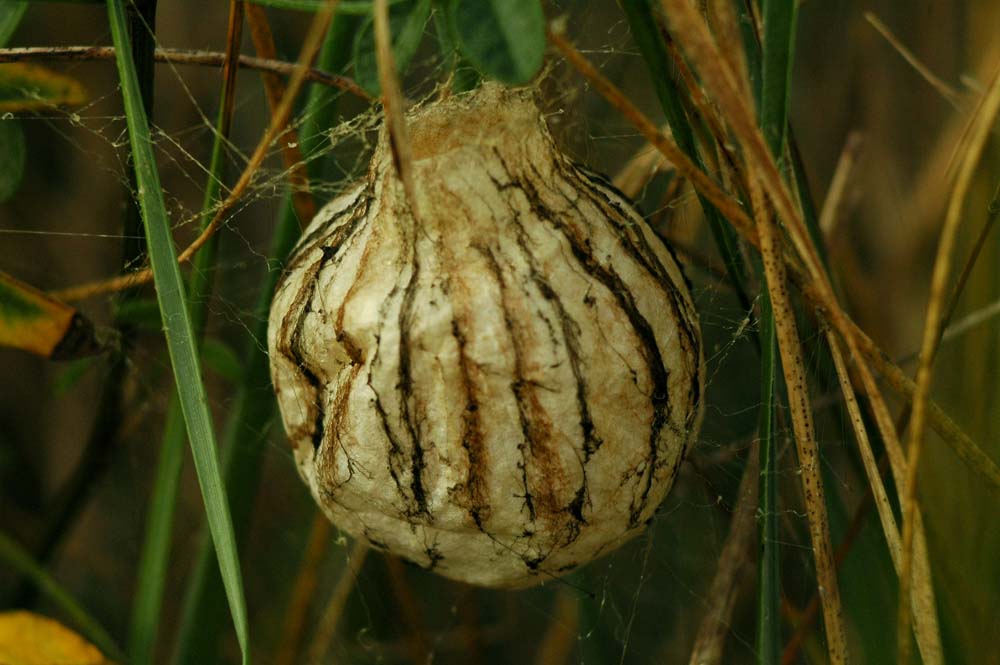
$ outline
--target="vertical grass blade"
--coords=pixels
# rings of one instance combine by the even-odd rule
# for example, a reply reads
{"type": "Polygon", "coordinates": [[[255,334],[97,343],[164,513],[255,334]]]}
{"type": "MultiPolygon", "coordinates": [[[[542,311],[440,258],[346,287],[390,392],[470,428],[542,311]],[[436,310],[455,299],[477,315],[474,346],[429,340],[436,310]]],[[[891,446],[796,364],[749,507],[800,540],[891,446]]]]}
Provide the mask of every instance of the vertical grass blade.
{"type": "MultiPolygon", "coordinates": [[[[184,447],[187,438],[179,395],[174,391],[169,402],[156,473],[146,520],[146,529],[138,572],[138,583],[133,604],[128,647],[131,665],[149,665],[153,663],[168,568],[174,512],[179,489],[184,447]]],[[[224,80],[201,216],[203,229],[211,221],[213,206],[217,203],[222,180],[224,146],[231,124],[237,67],[230,63],[224,70],[224,80]]],[[[213,238],[196,256],[188,283],[189,307],[196,343],[202,338],[206,317],[206,306],[212,287],[212,269],[216,255],[217,239],[213,238]]],[[[238,53],[242,22],[242,4],[240,0],[231,0],[227,54],[229,64],[238,53]]]]}
{"type": "MultiPolygon", "coordinates": [[[[622,0],[621,4],[627,18],[636,44],[646,63],[655,90],[671,132],[681,150],[704,172],[705,167],[697,150],[694,136],[679,97],[679,92],[670,73],[672,65],[662,37],[658,29],[659,23],[656,17],[650,0],[622,0]]],[[[699,193],[699,200],[732,284],[745,310],[750,310],[750,301],[744,286],[747,282],[747,271],[738,247],[738,241],[735,233],[718,210],[699,193]]]]}
{"type": "Polygon", "coordinates": [[[44,594],[60,607],[86,637],[106,655],[120,662],[125,662],[124,655],[106,630],[43,568],[19,545],[5,534],[0,531],[0,559],[29,580],[44,594]]]}
{"type": "Polygon", "coordinates": [[[758,665],[768,665],[779,662],[781,649],[780,578],[780,542],[778,536],[777,450],[774,434],[775,416],[777,402],[777,352],[774,319],[769,295],[765,290],[761,298],[760,309],[762,358],[761,405],[759,432],[760,462],[760,488],[759,531],[760,551],[757,612],[756,657],[758,665]]]}
{"type": "Polygon", "coordinates": [[[790,89],[797,10],[797,0],[763,0],[763,29],[762,88],[760,104],[760,123],[768,144],[779,164],[783,156],[790,99],[790,89]]]}
{"type": "Polygon", "coordinates": [[[123,0],[108,0],[107,7],[125,109],[131,147],[138,184],[138,198],[141,206],[155,284],[169,353],[197,474],[234,624],[245,662],[249,662],[247,617],[237,549],[216,450],[215,437],[200,368],[193,330],[157,171],[151,136],[142,101],[136,70],[131,58],[123,0]]]}
{"type": "MultiPolygon", "coordinates": [[[[249,511],[256,493],[265,446],[274,412],[274,398],[270,386],[268,359],[258,340],[266,339],[268,314],[271,300],[280,272],[279,265],[268,268],[255,307],[253,333],[244,350],[244,375],[233,401],[223,440],[223,466],[235,531],[240,541],[249,526],[249,511]]],[[[211,542],[205,538],[200,547],[195,566],[186,589],[174,659],[175,664],[200,663],[215,653],[224,596],[220,577],[214,565],[211,542]]],[[[310,159],[314,154],[322,149],[322,130],[334,125],[338,92],[326,86],[317,85],[310,88],[298,134],[303,151],[310,164],[310,176],[317,179],[326,176],[322,165],[329,160],[310,159]]],[[[340,72],[350,56],[351,38],[360,23],[358,17],[337,13],[331,25],[316,64],[321,71],[340,72]]],[[[272,240],[269,256],[279,262],[283,261],[299,237],[300,224],[308,221],[299,219],[287,194],[272,240]]]]}

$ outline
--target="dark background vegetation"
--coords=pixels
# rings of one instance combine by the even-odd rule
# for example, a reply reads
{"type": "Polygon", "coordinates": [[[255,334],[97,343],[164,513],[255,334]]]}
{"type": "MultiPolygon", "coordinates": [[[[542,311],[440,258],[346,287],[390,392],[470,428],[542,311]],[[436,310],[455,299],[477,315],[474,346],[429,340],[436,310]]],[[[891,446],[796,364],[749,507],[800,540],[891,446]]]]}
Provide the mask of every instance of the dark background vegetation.
{"type": "MultiPolygon", "coordinates": [[[[737,302],[707,270],[690,266],[709,350],[709,403],[704,432],[648,534],[568,580],[526,592],[496,592],[462,586],[406,565],[403,583],[376,553],[361,571],[332,652],[339,662],[413,662],[415,648],[429,648],[436,663],[545,661],[547,649],[567,644],[563,662],[686,663],[727,530],[744,460],[756,431],[759,382],[757,365],[737,302]]],[[[964,120],[864,19],[865,10],[879,16],[928,68],[958,90],[982,86],[1000,54],[1000,4],[992,0],[803,2],[800,9],[791,118],[815,198],[821,202],[849,132],[860,132],[863,142],[848,194],[852,205],[829,249],[851,314],[894,358],[905,358],[919,345],[933,257],[949,187],[949,162],[964,120]]],[[[114,64],[110,62],[52,64],[85,84],[92,101],[81,110],[27,117],[28,171],[20,193],[0,207],[0,269],[47,290],[115,274],[119,269],[127,145],[114,64]]],[[[46,565],[117,638],[125,639],[146,508],[172,378],[160,335],[143,330],[127,353],[129,369],[121,424],[94,469],[86,496],[46,565]]],[[[106,368],[100,360],[67,388],[67,366],[0,349],[0,529],[30,549],[38,548],[68,479],[82,462],[106,368]]],[[[948,663],[1000,663],[991,644],[1000,628],[1000,529],[995,528],[998,503],[936,437],[929,435],[920,483],[948,663]]],[[[256,662],[271,662],[315,509],[293,467],[280,425],[273,426],[247,544],[241,549],[256,662]]],[[[221,78],[218,69],[158,65],[154,116],[164,188],[180,245],[193,236],[209,152],[221,78]]],[[[269,185],[255,188],[223,233],[208,335],[238,350],[244,345],[282,191],[269,185]]],[[[994,459],[1000,459],[1000,324],[996,318],[943,345],[937,362],[933,396],[994,459]]],[[[614,175],[644,141],[552,53],[543,87],[555,130],[569,150],[594,169],[614,175]]],[[[896,585],[873,510],[840,575],[856,662],[889,662],[894,657],[896,585]]],[[[661,116],[645,69],[616,3],[563,1],[546,5],[547,16],[566,15],[571,38],[654,119],[661,116]]],[[[784,594],[789,606],[785,636],[815,589],[791,448],[782,459],[784,594]]],[[[31,8],[11,45],[108,44],[107,18],[102,6],[39,3],[31,8]]],[[[821,408],[818,417],[828,489],[841,514],[834,517],[834,543],[839,542],[866,489],[849,427],[821,408]]],[[[160,639],[161,657],[167,660],[202,524],[203,508],[191,466],[185,468],[160,639]]],[[[156,36],[162,46],[222,51],[225,43],[226,2],[160,2],[156,36]]],[[[258,74],[240,71],[229,176],[233,176],[267,124],[268,115],[258,74]]],[[[640,202],[668,234],[711,256],[710,245],[692,194],[663,211],[657,198],[666,186],[655,179],[640,202]]],[[[994,134],[967,205],[956,262],[964,263],[1000,176],[1000,146],[994,134]]],[[[957,319],[1000,298],[1000,245],[993,234],[956,311],[957,319]]],[[[752,661],[755,569],[748,565],[727,643],[727,663],[752,661]]],[[[269,12],[282,58],[292,60],[297,53],[308,17],[292,12],[269,12]]],[[[404,88],[414,100],[429,93],[442,74],[431,47],[419,52],[404,88]]],[[[341,573],[348,542],[339,539],[327,551],[312,612],[316,614],[341,573]]],[[[206,377],[217,422],[222,422],[231,398],[230,382],[210,369],[206,377]]],[[[19,578],[0,566],[0,604],[10,608],[22,598],[19,578]]],[[[109,326],[113,296],[81,302],[82,309],[101,326],[109,326]]],[[[825,662],[821,638],[814,630],[799,658],[803,662],[825,662]]],[[[333,154],[350,174],[363,141],[352,141],[333,154]]],[[[238,652],[226,618],[219,658],[235,662],[238,652]]],[[[343,97],[337,112],[345,118],[367,109],[359,100],[343,97]]],[[[329,182],[320,197],[331,197],[344,183],[329,182]]],[[[41,599],[40,612],[55,612],[41,599]]]]}

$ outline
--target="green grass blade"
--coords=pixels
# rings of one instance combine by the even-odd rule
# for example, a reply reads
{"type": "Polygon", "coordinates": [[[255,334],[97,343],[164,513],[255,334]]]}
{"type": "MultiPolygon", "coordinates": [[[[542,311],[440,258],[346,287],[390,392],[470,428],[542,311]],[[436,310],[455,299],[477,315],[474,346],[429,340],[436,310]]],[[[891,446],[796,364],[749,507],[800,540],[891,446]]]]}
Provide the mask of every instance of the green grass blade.
{"type": "MultiPolygon", "coordinates": [[[[650,0],[622,0],[621,5],[625,12],[635,41],[647,65],[653,85],[672,134],[680,148],[704,171],[704,164],[697,150],[695,139],[673,78],[670,74],[673,66],[658,27],[658,22],[650,0]]],[[[718,210],[699,194],[699,199],[728,275],[743,308],[748,311],[752,308],[744,285],[748,282],[746,266],[738,247],[738,240],[735,232],[718,210]]]]}
{"type": "Polygon", "coordinates": [[[168,408],[154,483],[147,513],[145,534],[138,570],[138,583],[133,603],[128,648],[131,665],[141,665],[153,662],[157,635],[160,623],[162,602],[166,585],[173,520],[182,468],[184,445],[187,440],[183,414],[175,391],[168,408]]]}
{"type": "Polygon", "coordinates": [[[167,343],[197,473],[238,639],[246,662],[249,658],[247,617],[238,555],[219,465],[213,428],[203,384],[194,333],[185,298],[184,290],[159,180],[148,123],[142,103],[135,66],[131,58],[123,0],[107,0],[108,14],[116,56],[135,168],[139,185],[138,193],[167,343]]]}
{"type": "Polygon", "coordinates": [[[790,90],[797,11],[797,0],[763,0],[763,26],[762,87],[760,103],[760,124],[771,151],[780,164],[783,157],[790,97],[790,90]]]}
{"type": "Polygon", "coordinates": [[[30,580],[37,588],[59,606],[88,639],[106,655],[119,662],[125,662],[124,655],[106,630],[75,599],[71,594],[67,591],[18,544],[0,531],[0,557],[13,569],[30,580]]]}
{"type": "Polygon", "coordinates": [[[780,661],[781,649],[780,580],[780,550],[778,514],[777,469],[777,449],[774,434],[776,407],[778,403],[776,382],[778,362],[774,319],[769,297],[765,291],[762,295],[760,304],[761,318],[760,338],[762,351],[761,400],[759,431],[760,463],[760,483],[759,534],[760,550],[757,610],[756,656],[758,665],[769,665],[780,661]]]}
{"type": "MultiPolygon", "coordinates": [[[[174,510],[179,490],[184,447],[187,437],[179,395],[174,391],[168,407],[159,460],[146,521],[146,529],[130,626],[129,653],[132,665],[145,665],[153,662],[169,560],[174,510]]],[[[207,301],[212,289],[212,269],[216,258],[217,238],[212,238],[196,255],[191,276],[188,281],[189,309],[196,342],[202,338],[206,317],[207,301]]],[[[202,229],[210,222],[214,205],[218,202],[222,178],[226,126],[224,101],[220,105],[201,216],[202,229]]],[[[214,552],[210,550],[210,563],[214,565],[214,552]]],[[[224,82],[222,99],[226,99],[226,86],[224,82]]]]}
{"type": "MultiPolygon", "coordinates": [[[[235,531],[240,542],[249,525],[249,511],[256,493],[269,427],[274,415],[274,398],[270,386],[268,359],[257,341],[266,339],[269,307],[280,272],[280,267],[271,266],[265,276],[255,309],[253,333],[243,354],[244,376],[232,403],[223,441],[223,466],[235,531]]],[[[224,596],[220,578],[213,562],[211,542],[203,539],[185,595],[174,659],[176,663],[200,663],[216,653],[224,596]]],[[[336,102],[341,93],[326,86],[314,85],[310,89],[303,113],[304,118],[298,132],[304,155],[309,160],[310,178],[321,179],[328,175],[324,166],[331,160],[311,159],[324,148],[323,131],[335,124],[336,102]]],[[[316,64],[322,71],[341,72],[350,58],[352,38],[358,28],[359,18],[338,12],[331,25],[316,64]]],[[[299,237],[300,222],[287,195],[272,240],[270,256],[282,262],[299,237]]]]}

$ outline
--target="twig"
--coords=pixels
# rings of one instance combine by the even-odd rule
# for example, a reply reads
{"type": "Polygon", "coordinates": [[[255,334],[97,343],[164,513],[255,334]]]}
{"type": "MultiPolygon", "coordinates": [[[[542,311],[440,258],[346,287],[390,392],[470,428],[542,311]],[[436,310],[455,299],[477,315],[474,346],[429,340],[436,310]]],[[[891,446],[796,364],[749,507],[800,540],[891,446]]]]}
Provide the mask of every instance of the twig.
{"type": "MultiPolygon", "coordinates": [[[[59,47],[21,47],[0,49],[0,63],[42,60],[47,61],[76,61],[115,60],[115,48],[108,46],[97,47],[87,46],[61,46],[59,47]]],[[[203,50],[190,50],[167,48],[157,48],[153,54],[155,61],[165,63],[217,67],[223,66],[225,61],[225,53],[203,50]]],[[[337,88],[368,101],[372,100],[371,96],[367,93],[350,78],[309,67],[305,74],[305,80],[337,88]]],[[[298,64],[285,61],[242,55],[238,57],[240,66],[249,69],[273,73],[287,77],[292,77],[298,64]]]]}

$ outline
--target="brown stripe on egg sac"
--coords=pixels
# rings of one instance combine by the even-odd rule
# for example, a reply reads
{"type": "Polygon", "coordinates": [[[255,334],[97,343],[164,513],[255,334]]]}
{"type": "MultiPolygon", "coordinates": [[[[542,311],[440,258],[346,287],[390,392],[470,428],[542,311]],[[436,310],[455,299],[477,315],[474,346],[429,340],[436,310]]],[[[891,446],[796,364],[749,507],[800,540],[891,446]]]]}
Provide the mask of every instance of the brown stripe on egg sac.
{"type": "Polygon", "coordinates": [[[473,92],[429,104],[408,114],[419,222],[412,216],[383,131],[366,179],[318,213],[290,258],[272,304],[268,342],[279,406],[301,475],[327,516],[342,530],[450,578],[491,587],[523,587],[553,579],[607,553],[643,530],[670,488],[686,448],[700,425],[704,372],[700,332],[691,296],[676,261],[629,202],[608,183],[578,166],[556,148],[531,92],[488,84],[473,92]]]}

